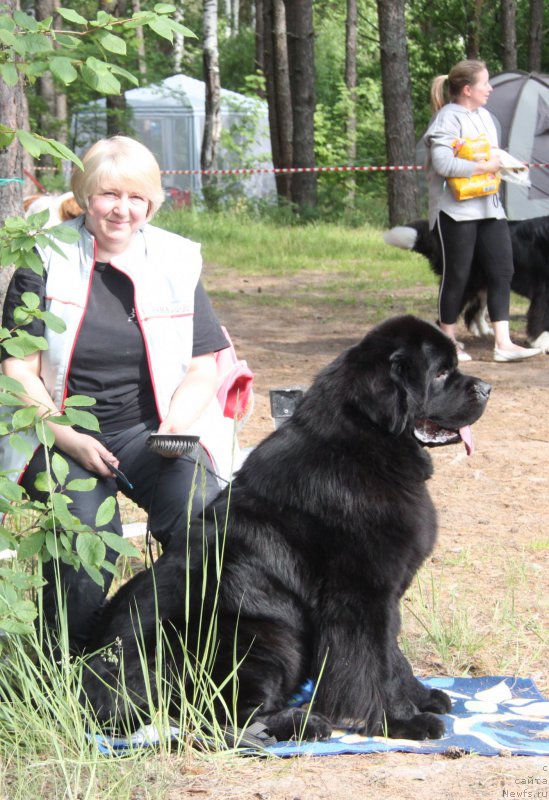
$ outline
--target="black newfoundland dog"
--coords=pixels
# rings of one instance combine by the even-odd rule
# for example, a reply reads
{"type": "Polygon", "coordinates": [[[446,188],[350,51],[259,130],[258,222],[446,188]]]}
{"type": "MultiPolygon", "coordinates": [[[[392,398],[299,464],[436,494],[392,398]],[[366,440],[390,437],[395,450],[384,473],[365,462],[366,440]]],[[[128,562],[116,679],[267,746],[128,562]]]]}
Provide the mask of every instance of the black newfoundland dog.
{"type": "MultiPolygon", "coordinates": [[[[365,734],[418,739],[441,737],[445,727],[439,715],[452,707],[448,695],[420,684],[398,645],[400,599],[435,543],[437,526],[435,510],[425,485],[432,473],[431,458],[425,447],[463,442],[470,453],[472,442],[469,428],[484,412],[491,386],[458,370],[454,345],[435,326],[411,316],[401,316],[382,323],[323,370],[301,400],[293,416],[252,451],[231,485],[191,523],[187,534],[172,542],[151,569],[134,576],[106,605],[94,645],[98,651],[117,641],[118,660],[94,653],[84,678],[84,692],[101,721],[109,725],[126,716],[123,697],[116,692],[123,668],[125,686],[146,715],[148,694],[154,698],[155,681],[146,689],[140,657],[154,670],[158,615],[172,651],[163,668],[163,680],[172,684],[173,713],[182,702],[173,676],[183,674],[185,657],[192,660],[200,649],[206,621],[217,610],[211,673],[218,687],[238,664],[237,724],[242,726],[252,721],[263,723],[271,736],[285,740],[300,734],[304,739],[329,738],[333,726],[347,726],[365,734]],[[308,677],[318,685],[312,711],[288,707],[288,701],[308,677]]],[[[225,702],[232,708],[234,684],[230,680],[225,688],[225,702]]]]}
{"type": "MultiPolygon", "coordinates": [[[[545,352],[549,352],[549,215],[535,218],[509,222],[513,250],[514,272],[512,283],[512,290],[530,300],[526,323],[528,341],[531,346],[540,348],[545,352]]],[[[386,232],[384,238],[388,244],[417,252],[428,259],[435,274],[441,276],[443,271],[442,259],[438,237],[430,231],[427,220],[418,220],[403,226],[398,226],[386,232]]],[[[486,281],[481,265],[473,262],[469,282],[464,296],[462,309],[467,327],[474,336],[485,335],[491,332],[486,313],[486,281]]]]}

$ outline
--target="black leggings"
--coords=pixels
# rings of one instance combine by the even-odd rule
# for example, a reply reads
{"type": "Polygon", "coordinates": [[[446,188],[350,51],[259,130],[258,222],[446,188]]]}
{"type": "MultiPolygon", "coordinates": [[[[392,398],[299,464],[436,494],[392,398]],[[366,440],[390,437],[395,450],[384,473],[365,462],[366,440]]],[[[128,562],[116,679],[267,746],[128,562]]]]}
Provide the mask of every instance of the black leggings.
{"type": "Polygon", "coordinates": [[[438,232],[443,258],[443,275],[440,287],[439,300],[439,321],[445,324],[454,324],[462,310],[466,286],[474,263],[476,268],[481,267],[486,278],[488,311],[492,322],[509,320],[510,288],[514,269],[511,241],[507,219],[488,219],[456,222],[442,211],[439,215],[436,228],[438,232]]]}
{"type": "MultiPolygon", "coordinates": [[[[148,436],[157,429],[157,423],[149,425],[142,423],[125,431],[98,437],[102,442],[119,460],[119,467],[134,487],[132,491],[113,478],[103,478],[89,472],[64,453],[60,453],[69,465],[68,480],[96,477],[98,482],[93,490],[80,492],[68,491],[71,501],[69,511],[83,523],[94,529],[97,510],[106,498],[115,496],[120,491],[148,513],[148,526],[154,538],[165,547],[172,537],[185,535],[188,516],[195,516],[220,492],[220,485],[212,469],[211,462],[201,447],[196,455],[173,458],[165,458],[151,452],[146,443],[148,436]]],[[[82,651],[91,636],[112,579],[112,573],[103,569],[104,586],[99,586],[82,567],[78,570],[57,560],[51,560],[43,565],[43,573],[47,583],[43,590],[43,607],[45,624],[55,630],[58,615],[55,573],[59,570],[62,592],[66,594],[66,601],[69,642],[72,651],[82,651]]],[[[45,449],[41,446],[34,455],[20,483],[32,498],[45,501],[46,495],[34,487],[35,477],[46,468],[45,449]]],[[[122,526],[118,505],[113,520],[100,528],[122,536],[122,526]]],[[[108,547],[106,559],[114,565],[118,554],[108,547]]]]}

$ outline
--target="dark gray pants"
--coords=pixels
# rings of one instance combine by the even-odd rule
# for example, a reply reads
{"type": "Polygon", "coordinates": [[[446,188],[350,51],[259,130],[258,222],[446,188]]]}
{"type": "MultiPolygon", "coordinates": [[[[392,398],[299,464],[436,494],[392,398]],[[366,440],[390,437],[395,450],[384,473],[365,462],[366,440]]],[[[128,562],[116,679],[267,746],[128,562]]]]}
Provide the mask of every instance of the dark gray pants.
{"type": "MultiPolygon", "coordinates": [[[[155,539],[165,547],[173,536],[185,536],[189,516],[197,516],[202,510],[219,492],[220,486],[208,457],[202,448],[190,457],[166,458],[152,453],[146,443],[148,436],[157,429],[157,423],[149,425],[142,423],[125,431],[97,436],[119,460],[119,466],[134,488],[130,490],[113,477],[105,479],[89,472],[64,453],[60,453],[69,465],[68,480],[98,477],[95,489],[85,492],[67,492],[72,500],[68,510],[82,522],[94,529],[97,510],[106,498],[114,496],[120,491],[148,513],[148,527],[155,539]]],[[[102,605],[112,580],[112,573],[103,569],[104,587],[99,586],[82,567],[78,571],[56,559],[44,564],[43,572],[47,583],[43,590],[43,611],[46,625],[55,630],[57,625],[58,609],[55,575],[57,569],[61,578],[61,589],[66,598],[69,645],[74,652],[82,651],[92,635],[102,605]]],[[[34,455],[21,482],[32,499],[45,500],[45,495],[34,487],[35,476],[46,469],[45,450],[41,446],[34,455]]],[[[114,518],[102,528],[122,536],[122,524],[117,506],[114,518]]],[[[106,558],[111,564],[116,561],[117,553],[108,547],[106,558]]]]}

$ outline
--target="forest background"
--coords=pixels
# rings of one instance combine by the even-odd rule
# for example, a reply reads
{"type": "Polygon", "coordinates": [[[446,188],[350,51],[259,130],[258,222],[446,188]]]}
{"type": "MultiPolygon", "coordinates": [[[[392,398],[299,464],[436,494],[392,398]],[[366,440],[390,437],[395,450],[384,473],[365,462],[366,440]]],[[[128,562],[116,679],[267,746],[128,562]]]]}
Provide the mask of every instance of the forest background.
{"type": "MultiPolygon", "coordinates": [[[[106,56],[147,86],[179,71],[205,81],[207,116],[201,163],[206,173],[216,167],[216,148],[220,136],[219,87],[263,97],[268,101],[274,167],[285,169],[308,168],[307,174],[280,173],[277,177],[278,205],[288,203],[300,218],[396,224],[421,215],[423,200],[416,170],[322,173],[316,168],[339,166],[394,166],[415,164],[415,145],[430,117],[428,97],[431,79],[463,57],[484,58],[491,73],[512,69],[543,72],[549,65],[549,43],[543,37],[544,0],[357,0],[181,0],[172,4],[174,19],[195,34],[195,39],[169,27],[166,16],[159,28],[132,26],[112,30],[126,42],[125,54],[110,48],[106,56]]],[[[61,62],[34,78],[32,61],[13,86],[10,63],[2,62],[3,28],[0,23],[0,102],[4,124],[15,93],[20,93],[22,110],[12,127],[34,130],[74,148],[78,144],[71,139],[71,117],[84,105],[100,96],[86,80],[71,80],[61,62]]],[[[93,21],[105,13],[121,19],[154,7],[155,0],[65,0],[61,5],[93,21]]],[[[70,15],[58,16],[59,0],[6,0],[3,7],[11,14],[18,9],[38,21],[53,17],[55,28],[72,29],[70,15]]],[[[125,108],[124,91],[134,85],[121,78],[120,88],[108,91],[109,133],[132,132],[131,113],[125,108]]],[[[21,156],[48,189],[67,189],[62,173],[39,171],[55,162],[48,155],[29,164],[28,156],[21,156]]],[[[25,188],[15,185],[0,187],[0,221],[15,211],[25,188]]],[[[210,207],[222,203],[227,182],[204,174],[203,184],[210,207]]],[[[44,57],[37,47],[35,61],[44,57]]]]}

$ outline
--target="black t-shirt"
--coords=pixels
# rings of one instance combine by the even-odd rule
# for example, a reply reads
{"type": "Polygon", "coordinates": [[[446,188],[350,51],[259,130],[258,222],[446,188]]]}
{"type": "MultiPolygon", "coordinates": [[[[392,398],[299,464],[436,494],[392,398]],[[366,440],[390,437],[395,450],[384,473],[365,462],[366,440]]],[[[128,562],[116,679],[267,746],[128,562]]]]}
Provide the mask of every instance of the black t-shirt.
{"type": "MultiPolygon", "coordinates": [[[[96,262],[94,270],[87,308],[74,348],[68,381],[68,395],[83,394],[96,398],[96,403],[90,410],[97,416],[102,432],[109,432],[125,429],[139,422],[157,418],[157,412],[142,334],[135,315],[133,283],[127,276],[109,264],[96,262]]],[[[199,281],[195,291],[193,326],[193,357],[224,349],[228,345],[204,288],[199,281]]],[[[35,292],[40,298],[40,308],[45,308],[45,276],[39,276],[30,269],[20,268],[15,272],[7,292],[3,314],[3,327],[14,328],[13,313],[24,291],[35,292]]],[[[39,336],[44,335],[44,322],[35,319],[26,329],[32,334],[39,336]]]]}

